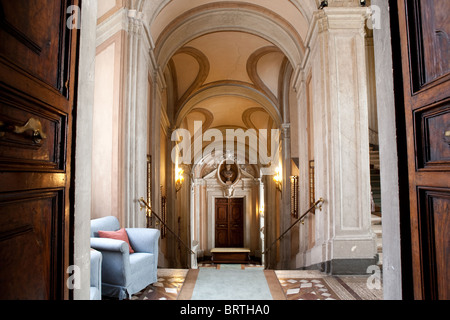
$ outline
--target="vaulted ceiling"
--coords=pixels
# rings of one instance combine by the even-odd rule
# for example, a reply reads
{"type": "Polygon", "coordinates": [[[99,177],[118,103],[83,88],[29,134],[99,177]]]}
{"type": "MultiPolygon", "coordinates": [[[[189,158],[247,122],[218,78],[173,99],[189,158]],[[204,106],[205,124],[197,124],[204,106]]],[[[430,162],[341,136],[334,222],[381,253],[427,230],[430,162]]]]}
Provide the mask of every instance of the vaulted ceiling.
{"type": "Polygon", "coordinates": [[[265,106],[260,104],[263,96],[266,100],[265,105],[278,106],[280,94],[280,74],[286,61],[284,54],[270,43],[260,37],[245,33],[223,31],[202,36],[191,41],[179,50],[172,58],[169,65],[176,96],[175,113],[181,125],[189,130],[193,129],[193,121],[200,121],[204,122],[204,129],[215,128],[271,129],[274,121],[265,106]],[[197,99],[192,103],[194,97],[199,96],[208,91],[202,98],[197,99]],[[259,92],[260,99],[255,98],[255,92],[259,92]]]}
{"type": "Polygon", "coordinates": [[[230,128],[255,129],[266,129],[279,128],[287,116],[283,106],[286,99],[286,88],[297,71],[305,53],[304,43],[307,35],[311,17],[316,5],[315,0],[248,0],[244,1],[214,0],[152,0],[147,6],[147,14],[150,21],[150,32],[155,45],[156,58],[162,67],[168,89],[167,114],[175,127],[189,129],[193,135],[194,121],[202,121],[204,130],[212,128],[223,130],[230,128]]]}

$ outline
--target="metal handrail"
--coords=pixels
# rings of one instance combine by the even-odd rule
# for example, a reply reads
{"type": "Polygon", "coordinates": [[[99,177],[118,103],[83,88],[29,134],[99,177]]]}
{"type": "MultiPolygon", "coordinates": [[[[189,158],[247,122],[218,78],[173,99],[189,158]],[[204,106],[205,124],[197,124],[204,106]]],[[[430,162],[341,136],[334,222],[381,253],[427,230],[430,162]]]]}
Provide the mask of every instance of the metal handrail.
{"type": "Polygon", "coordinates": [[[281,240],[296,224],[303,220],[304,217],[314,209],[318,208],[317,207],[321,210],[322,210],[322,206],[324,202],[324,200],[325,199],[321,198],[319,200],[315,202],[313,206],[311,207],[300,217],[281,235],[261,254],[267,254],[277,242],[281,240]]]}
{"type": "Polygon", "coordinates": [[[139,201],[141,205],[141,209],[146,208],[170,231],[176,238],[190,253],[195,255],[191,248],[188,247],[176,233],[171,230],[169,226],[159,217],[159,215],[154,212],[150,206],[144,199],[145,198],[140,198],[139,201]]]}

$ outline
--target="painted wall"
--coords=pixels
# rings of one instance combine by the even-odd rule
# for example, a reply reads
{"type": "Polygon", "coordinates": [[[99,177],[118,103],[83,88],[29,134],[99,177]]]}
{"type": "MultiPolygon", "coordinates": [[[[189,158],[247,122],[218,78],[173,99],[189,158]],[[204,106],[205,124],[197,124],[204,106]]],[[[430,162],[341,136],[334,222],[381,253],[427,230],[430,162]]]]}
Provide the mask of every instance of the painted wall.
{"type": "Polygon", "coordinates": [[[121,184],[121,167],[123,163],[122,158],[123,154],[122,147],[123,126],[122,121],[122,93],[123,89],[122,80],[122,67],[124,52],[124,39],[125,35],[123,31],[119,31],[97,47],[95,66],[96,77],[95,84],[93,119],[93,137],[92,172],[92,219],[110,215],[116,216],[122,224],[123,220],[122,196],[123,192],[121,184]]]}

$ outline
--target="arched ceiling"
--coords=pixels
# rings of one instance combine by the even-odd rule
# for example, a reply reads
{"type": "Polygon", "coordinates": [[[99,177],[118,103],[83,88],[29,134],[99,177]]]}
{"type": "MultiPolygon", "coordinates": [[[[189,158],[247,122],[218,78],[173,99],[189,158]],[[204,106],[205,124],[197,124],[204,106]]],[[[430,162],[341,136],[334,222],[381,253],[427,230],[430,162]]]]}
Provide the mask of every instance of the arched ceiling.
{"type": "Polygon", "coordinates": [[[152,37],[156,41],[167,26],[185,13],[201,6],[211,4],[235,3],[237,6],[254,5],[264,8],[267,14],[270,12],[284,18],[296,31],[304,40],[305,38],[312,15],[317,8],[317,0],[244,0],[242,1],[230,0],[152,0],[147,9],[149,11],[148,16],[150,22],[152,37]]]}
{"type": "Polygon", "coordinates": [[[149,29],[155,45],[155,58],[164,72],[171,97],[167,113],[173,116],[172,120],[174,127],[189,129],[193,135],[194,121],[202,121],[204,130],[215,128],[221,130],[228,128],[257,129],[266,129],[279,128],[283,121],[284,86],[289,85],[290,78],[286,80],[285,73],[297,70],[302,61],[305,50],[304,44],[312,15],[317,5],[315,0],[245,0],[241,1],[225,0],[152,0],[145,4],[144,13],[149,22],[149,29]]]}

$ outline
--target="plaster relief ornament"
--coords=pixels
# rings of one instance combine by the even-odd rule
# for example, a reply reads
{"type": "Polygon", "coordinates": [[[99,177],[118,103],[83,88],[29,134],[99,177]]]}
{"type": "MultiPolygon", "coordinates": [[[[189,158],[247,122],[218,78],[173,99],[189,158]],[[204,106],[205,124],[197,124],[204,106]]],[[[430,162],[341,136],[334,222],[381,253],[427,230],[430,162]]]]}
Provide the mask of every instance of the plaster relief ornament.
{"type": "Polygon", "coordinates": [[[234,163],[230,164],[225,161],[219,166],[218,175],[218,179],[223,187],[225,196],[228,197],[233,197],[235,187],[240,180],[240,170],[238,166],[234,163]]]}

